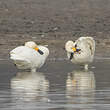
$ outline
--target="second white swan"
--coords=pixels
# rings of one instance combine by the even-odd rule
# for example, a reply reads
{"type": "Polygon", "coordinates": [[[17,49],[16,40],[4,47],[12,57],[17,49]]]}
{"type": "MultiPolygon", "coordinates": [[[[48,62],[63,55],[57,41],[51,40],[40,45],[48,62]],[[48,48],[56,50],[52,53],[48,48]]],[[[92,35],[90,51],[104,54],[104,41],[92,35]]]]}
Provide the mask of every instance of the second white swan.
{"type": "Polygon", "coordinates": [[[95,48],[95,40],[91,37],[80,37],[79,39],[74,42],[72,41],[67,41],[65,45],[65,50],[66,48],[68,58],[70,59],[72,63],[83,65],[84,65],[84,67],[87,71],[88,67],[88,64],[92,62],[94,58],[95,48]]]}

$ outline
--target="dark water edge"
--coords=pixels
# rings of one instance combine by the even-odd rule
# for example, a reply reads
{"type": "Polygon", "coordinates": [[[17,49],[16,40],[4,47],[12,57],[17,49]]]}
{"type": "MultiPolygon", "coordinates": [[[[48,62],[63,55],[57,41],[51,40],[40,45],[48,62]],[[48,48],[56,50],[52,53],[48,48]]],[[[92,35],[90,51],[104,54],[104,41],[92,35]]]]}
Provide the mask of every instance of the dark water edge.
{"type": "Polygon", "coordinates": [[[90,65],[90,67],[89,71],[84,71],[81,66],[75,65],[74,65],[70,62],[66,60],[58,59],[60,60],[48,60],[44,66],[40,69],[38,71],[40,72],[32,73],[28,72],[18,71],[11,61],[7,60],[1,60],[0,63],[0,110],[53,110],[104,110],[109,110],[110,106],[110,73],[109,75],[110,69],[110,62],[109,58],[106,58],[102,59],[96,59],[93,64],[90,65]]]}

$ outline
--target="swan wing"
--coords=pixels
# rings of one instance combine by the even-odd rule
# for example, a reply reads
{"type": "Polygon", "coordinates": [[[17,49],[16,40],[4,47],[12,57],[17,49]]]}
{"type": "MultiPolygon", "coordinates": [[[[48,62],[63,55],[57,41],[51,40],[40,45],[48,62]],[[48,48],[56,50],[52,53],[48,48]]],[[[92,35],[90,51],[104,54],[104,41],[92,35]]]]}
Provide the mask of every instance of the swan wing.
{"type": "Polygon", "coordinates": [[[75,42],[79,44],[82,43],[84,43],[88,45],[91,52],[91,55],[94,55],[95,49],[95,39],[94,41],[93,37],[81,37],[75,42]]]}
{"type": "Polygon", "coordinates": [[[20,46],[14,49],[10,52],[10,59],[14,60],[15,64],[19,67],[22,67],[26,69],[26,68],[33,67],[40,67],[42,63],[42,57],[38,52],[33,49],[29,48],[25,46],[20,46]]]}

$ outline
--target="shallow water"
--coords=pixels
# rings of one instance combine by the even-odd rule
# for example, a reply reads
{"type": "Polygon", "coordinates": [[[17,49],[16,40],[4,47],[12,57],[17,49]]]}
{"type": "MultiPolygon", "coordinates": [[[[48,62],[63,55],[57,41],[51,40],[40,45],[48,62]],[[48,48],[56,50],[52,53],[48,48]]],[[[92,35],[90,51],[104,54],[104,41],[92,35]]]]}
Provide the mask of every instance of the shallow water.
{"type": "Polygon", "coordinates": [[[110,60],[108,59],[97,59],[90,67],[89,71],[84,71],[79,66],[71,64],[71,62],[62,60],[53,61],[51,60],[47,61],[45,65],[35,73],[25,72],[21,72],[16,69],[16,67],[14,67],[13,63],[7,60],[1,60],[0,65],[0,110],[110,110],[110,67],[110,60]]]}

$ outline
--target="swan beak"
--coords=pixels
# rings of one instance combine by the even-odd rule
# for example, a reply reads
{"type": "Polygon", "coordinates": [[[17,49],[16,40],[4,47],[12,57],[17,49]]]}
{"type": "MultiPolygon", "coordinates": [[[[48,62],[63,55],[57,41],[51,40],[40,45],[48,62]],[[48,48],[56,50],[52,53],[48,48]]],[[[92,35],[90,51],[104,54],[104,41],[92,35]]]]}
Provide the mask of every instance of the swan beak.
{"type": "Polygon", "coordinates": [[[36,47],[37,48],[33,48],[40,53],[42,56],[44,54],[40,49],[36,47]]]}
{"type": "Polygon", "coordinates": [[[77,50],[74,46],[72,49],[75,53],[77,50]]]}
{"type": "Polygon", "coordinates": [[[77,49],[74,47],[71,49],[75,52],[77,52],[81,51],[81,49],[77,49]]]}

